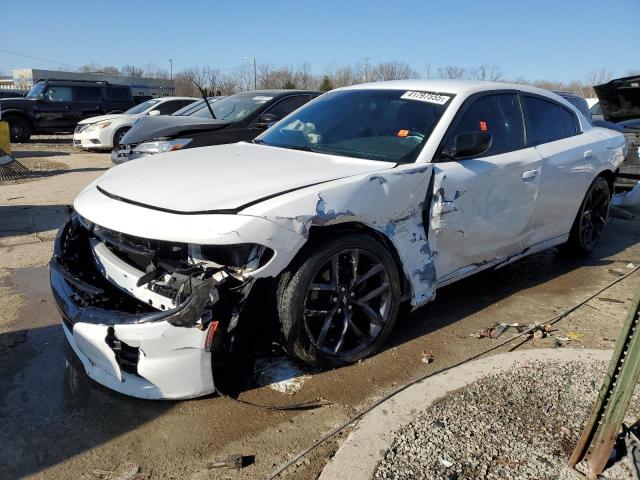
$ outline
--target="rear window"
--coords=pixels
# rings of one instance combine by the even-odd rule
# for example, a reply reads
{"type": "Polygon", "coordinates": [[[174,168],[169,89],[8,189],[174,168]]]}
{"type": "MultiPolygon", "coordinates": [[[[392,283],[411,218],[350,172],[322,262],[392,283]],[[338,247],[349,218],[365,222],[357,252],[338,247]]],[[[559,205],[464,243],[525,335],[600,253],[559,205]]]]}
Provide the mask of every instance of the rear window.
{"type": "Polygon", "coordinates": [[[130,91],[128,87],[122,86],[107,86],[106,89],[107,97],[111,100],[130,100],[130,91]]]}
{"type": "Polygon", "coordinates": [[[528,140],[533,145],[537,145],[561,139],[566,136],[565,129],[565,124],[562,113],[562,108],[556,104],[536,97],[524,96],[523,98],[526,110],[528,140]]]}
{"type": "Polygon", "coordinates": [[[99,100],[102,95],[102,91],[101,87],[95,86],[77,86],[76,89],[78,101],[90,101],[99,100]]]}
{"type": "Polygon", "coordinates": [[[579,131],[576,118],[574,114],[565,108],[561,108],[565,131],[566,136],[571,136],[578,135],[579,131]]]}

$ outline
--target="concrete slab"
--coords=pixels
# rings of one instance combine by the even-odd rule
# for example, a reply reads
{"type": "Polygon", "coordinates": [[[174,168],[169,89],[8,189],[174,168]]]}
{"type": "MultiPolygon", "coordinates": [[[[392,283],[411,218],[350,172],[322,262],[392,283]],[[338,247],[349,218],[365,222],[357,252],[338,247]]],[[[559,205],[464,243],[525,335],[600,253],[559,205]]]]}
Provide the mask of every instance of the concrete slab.
{"type": "Polygon", "coordinates": [[[557,348],[559,349],[539,349],[505,353],[467,363],[419,382],[406,389],[379,405],[361,419],[350,435],[321,473],[319,480],[371,480],[378,465],[392,444],[397,431],[411,422],[419,413],[447,395],[471,384],[489,375],[496,374],[524,365],[532,361],[566,362],[573,361],[609,361],[614,351],[589,349],[582,350],[557,348]]]}

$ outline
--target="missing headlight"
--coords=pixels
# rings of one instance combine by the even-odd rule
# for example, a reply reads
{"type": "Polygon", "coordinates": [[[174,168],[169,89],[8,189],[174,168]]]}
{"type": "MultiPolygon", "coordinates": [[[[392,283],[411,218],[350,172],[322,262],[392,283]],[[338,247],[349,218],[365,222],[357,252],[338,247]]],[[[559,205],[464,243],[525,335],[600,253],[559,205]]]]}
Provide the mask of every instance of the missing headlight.
{"type": "Polygon", "coordinates": [[[251,243],[242,243],[244,244],[221,245],[189,245],[190,256],[194,262],[202,261],[215,263],[216,265],[246,272],[253,271],[265,265],[270,261],[274,254],[273,250],[262,245],[251,243]]]}

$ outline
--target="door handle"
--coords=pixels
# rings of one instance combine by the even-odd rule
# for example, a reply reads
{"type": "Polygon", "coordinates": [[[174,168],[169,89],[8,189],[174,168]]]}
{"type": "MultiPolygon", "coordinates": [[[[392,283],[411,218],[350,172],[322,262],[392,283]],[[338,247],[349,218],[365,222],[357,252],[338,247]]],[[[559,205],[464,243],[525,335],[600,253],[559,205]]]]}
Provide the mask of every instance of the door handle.
{"type": "Polygon", "coordinates": [[[527,181],[533,179],[537,176],[538,172],[537,170],[527,170],[529,171],[524,171],[521,175],[521,177],[523,181],[527,181]]]}
{"type": "Polygon", "coordinates": [[[593,154],[592,150],[588,150],[584,152],[584,158],[590,158],[594,155],[593,154]]]}

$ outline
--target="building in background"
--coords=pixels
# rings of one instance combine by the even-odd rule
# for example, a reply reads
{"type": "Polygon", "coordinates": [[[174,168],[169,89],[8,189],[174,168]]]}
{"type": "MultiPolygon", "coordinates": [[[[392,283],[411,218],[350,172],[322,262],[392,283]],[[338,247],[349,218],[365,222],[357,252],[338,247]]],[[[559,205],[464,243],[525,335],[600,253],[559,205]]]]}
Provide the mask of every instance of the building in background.
{"type": "Polygon", "coordinates": [[[147,99],[174,95],[174,81],[166,78],[137,78],[120,76],[101,73],[95,73],[73,72],[26,68],[12,71],[13,75],[11,85],[9,86],[8,78],[4,77],[0,79],[0,88],[5,88],[15,90],[29,90],[38,80],[75,80],[100,81],[115,84],[129,85],[134,97],[147,99]]]}

